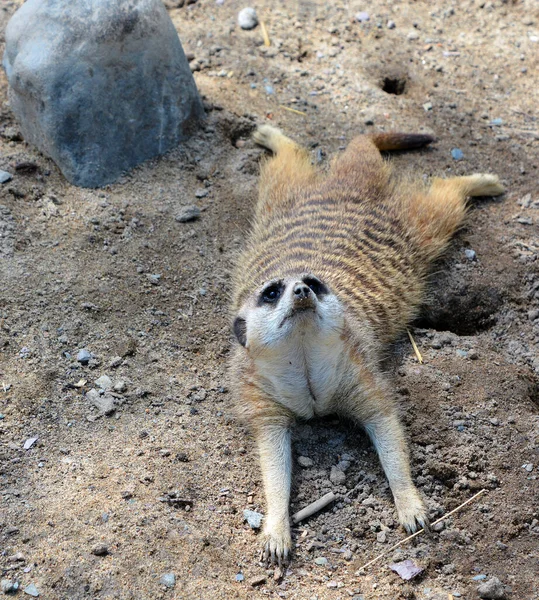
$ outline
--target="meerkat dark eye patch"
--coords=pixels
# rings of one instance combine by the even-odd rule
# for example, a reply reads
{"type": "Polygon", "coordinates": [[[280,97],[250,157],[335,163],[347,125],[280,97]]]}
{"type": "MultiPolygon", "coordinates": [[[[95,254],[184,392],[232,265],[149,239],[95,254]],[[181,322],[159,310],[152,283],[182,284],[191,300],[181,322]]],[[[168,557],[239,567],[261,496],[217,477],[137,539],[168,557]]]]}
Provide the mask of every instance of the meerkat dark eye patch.
{"type": "Polygon", "coordinates": [[[321,296],[328,293],[328,289],[321,281],[316,278],[311,276],[303,277],[303,282],[310,288],[317,297],[321,296]]]}
{"type": "Polygon", "coordinates": [[[263,289],[260,295],[259,304],[267,303],[269,304],[273,304],[277,303],[282,294],[284,287],[282,282],[273,282],[263,289]]]}
{"type": "Polygon", "coordinates": [[[241,345],[245,347],[246,343],[246,331],[247,327],[246,324],[246,320],[238,316],[234,321],[233,326],[233,330],[236,337],[241,345]]]}

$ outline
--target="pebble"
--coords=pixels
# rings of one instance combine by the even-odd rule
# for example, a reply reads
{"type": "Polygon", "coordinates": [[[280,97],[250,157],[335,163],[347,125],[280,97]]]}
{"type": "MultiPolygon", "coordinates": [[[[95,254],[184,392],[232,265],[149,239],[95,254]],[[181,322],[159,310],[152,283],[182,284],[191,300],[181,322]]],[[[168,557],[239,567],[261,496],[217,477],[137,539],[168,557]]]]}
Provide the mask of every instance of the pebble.
{"type": "Polygon", "coordinates": [[[484,583],[480,585],[477,589],[480,598],[487,600],[505,600],[506,596],[503,584],[502,584],[498,578],[494,577],[484,583]]]}
{"type": "Polygon", "coordinates": [[[387,541],[387,535],[386,531],[380,531],[379,533],[378,531],[376,538],[377,538],[377,542],[382,543],[386,543],[387,541]]]}
{"type": "Polygon", "coordinates": [[[503,124],[503,120],[500,118],[496,118],[490,121],[490,125],[495,126],[500,126],[503,124]]]}
{"type": "Polygon", "coordinates": [[[462,358],[466,358],[468,355],[467,351],[466,351],[462,349],[457,349],[456,352],[457,355],[462,358]]]}
{"type": "Polygon", "coordinates": [[[396,25],[394,21],[390,20],[387,23],[387,28],[390,29],[395,29],[396,27],[396,25]]]}
{"type": "Polygon", "coordinates": [[[431,102],[427,102],[423,104],[424,111],[425,110],[427,112],[432,110],[433,106],[431,102]]]}
{"type": "Polygon", "coordinates": [[[533,470],[534,465],[531,463],[527,463],[529,464],[524,464],[522,467],[528,472],[532,472],[533,470]]]}
{"type": "Polygon", "coordinates": [[[109,551],[108,547],[106,545],[102,544],[98,544],[91,549],[91,553],[96,556],[104,556],[108,555],[109,551]]]}
{"type": "Polygon", "coordinates": [[[91,359],[92,355],[88,350],[83,348],[83,349],[79,350],[77,354],[76,360],[82,364],[86,366],[91,359]]]}
{"type": "Polygon", "coordinates": [[[25,450],[29,450],[35,443],[38,439],[38,437],[33,437],[35,438],[29,438],[24,442],[23,449],[25,450]]]}
{"type": "Polygon", "coordinates": [[[11,580],[7,579],[2,579],[0,583],[0,588],[3,593],[7,595],[7,594],[11,594],[16,592],[17,591],[19,587],[19,583],[16,581],[11,580]]]}
{"type": "Polygon", "coordinates": [[[254,28],[258,25],[258,19],[257,14],[255,9],[251,7],[247,7],[238,12],[238,24],[242,29],[246,30],[250,30],[254,28]]]}
{"type": "Polygon", "coordinates": [[[456,161],[459,161],[463,159],[464,157],[463,151],[458,148],[455,148],[451,150],[451,154],[452,158],[456,161]]]}
{"type": "Polygon", "coordinates": [[[1,170],[0,171],[0,183],[5,183],[9,182],[12,178],[12,176],[9,172],[1,170]]]}
{"type": "Polygon", "coordinates": [[[323,557],[316,557],[314,561],[316,565],[321,566],[325,566],[329,563],[328,562],[327,558],[323,557]]]}
{"type": "Polygon", "coordinates": [[[263,516],[262,514],[255,511],[250,510],[246,509],[243,512],[243,516],[244,518],[252,529],[260,529],[263,516]]]}
{"type": "Polygon", "coordinates": [[[242,573],[238,573],[237,575],[236,573],[235,579],[237,582],[241,582],[244,581],[244,575],[242,573]]]}
{"type": "Polygon", "coordinates": [[[419,35],[416,31],[411,31],[409,34],[408,32],[407,39],[410,40],[410,41],[419,39],[420,36],[419,35]]]}
{"type": "Polygon", "coordinates": [[[468,358],[471,360],[477,360],[479,357],[478,351],[474,349],[470,349],[468,352],[468,358]]]}
{"type": "Polygon", "coordinates": [[[352,560],[353,556],[352,550],[348,549],[343,553],[343,559],[347,561],[348,561],[352,560]]]}
{"type": "Polygon", "coordinates": [[[261,575],[253,578],[249,581],[249,585],[252,587],[257,587],[266,583],[267,578],[263,575],[261,575]]]}
{"type": "Polygon", "coordinates": [[[28,595],[32,596],[33,597],[38,597],[39,593],[35,585],[33,583],[28,585],[28,586],[24,588],[24,592],[28,595]]]}
{"type": "Polygon", "coordinates": [[[539,317],[539,309],[533,309],[528,312],[528,317],[530,321],[534,321],[538,319],[539,317]]]}
{"type": "Polygon", "coordinates": [[[361,12],[356,13],[355,18],[356,21],[361,22],[366,22],[370,20],[370,14],[364,11],[359,11],[361,12]]]}
{"type": "Polygon", "coordinates": [[[476,252],[472,249],[465,249],[464,253],[465,253],[466,258],[471,261],[475,261],[476,259],[476,252]]]}
{"type": "Polygon", "coordinates": [[[195,191],[195,194],[196,198],[203,198],[209,195],[209,190],[204,188],[200,188],[195,191]]]}
{"type": "Polygon", "coordinates": [[[104,390],[107,390],[112,388],[113,387],[113,383],[111,379],[111,378],[106,375],[103,375],[93,382],[100,388],[104,390]]]}
{"type": "Polygon", "coordinates": [[[118,356],[117,356],[113,358],[109,364],[109,365],[111,368],[115,368],[119,367],[122,363],[123,361],[122,357],[118,356]]]}
{"type": "Polygon", "coordinates": [[[173,588],[175,587],[176,579],[175,575],[172,573],[167,573],[162,575],[159,581],[168,588],[173,588]]]}
{"type": "Polygon", "coordinates": [[[405,580],[409,580],[415,577],[423,571],[423,569],[419,567],[411,560],[408,559],[401,562],[390,564],[389,568],[398,574],[401,578],[405,580]]]}
{"type": "Polygon", "coordinates": [[[297,460],[298,464],[302,467],[305,468],[309,468],[313,466],[314,464],[313,460],[307,457],[303,456],[299,456],[297,460]]]}
{"type": "Polygon", "coordinates": [[[113,386],[113,390],[116,392],[121,393],[125,392],[127,388],[126,382],[122,380],[120,380],[113,386]]]}
{"type": "Polygon", "coordinates": [[[183,208],[181,212],[175,217],[176,221],[183,223],[192,221],[197,219],[200,217],[201,213],[200,209],[196,205],[191,205],[183,208]]]}
{"type": "Polygon", "coordinates": [[[331,467],[330,477],[329,478],[331,482],[335,485],[342,485],[344,484],[346,480],[346,476],[344,472],[337,468],[338,467],[332,466],[334,467],[331,467]]]}

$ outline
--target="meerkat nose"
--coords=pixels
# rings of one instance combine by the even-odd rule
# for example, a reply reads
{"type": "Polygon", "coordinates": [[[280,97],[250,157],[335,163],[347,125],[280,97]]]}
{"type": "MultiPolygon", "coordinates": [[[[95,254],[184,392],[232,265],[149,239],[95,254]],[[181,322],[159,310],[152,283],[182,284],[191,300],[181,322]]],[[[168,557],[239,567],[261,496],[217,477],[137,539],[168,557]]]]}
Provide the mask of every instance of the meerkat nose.
{"type": "Polygon", "coordinates": [[[302,283],[297,283],[299,284],[296,284],[293,290],[294,296],[296,300],[303,300],[309,298],[311,292],[310,288],[306,285],[302,283]]]}

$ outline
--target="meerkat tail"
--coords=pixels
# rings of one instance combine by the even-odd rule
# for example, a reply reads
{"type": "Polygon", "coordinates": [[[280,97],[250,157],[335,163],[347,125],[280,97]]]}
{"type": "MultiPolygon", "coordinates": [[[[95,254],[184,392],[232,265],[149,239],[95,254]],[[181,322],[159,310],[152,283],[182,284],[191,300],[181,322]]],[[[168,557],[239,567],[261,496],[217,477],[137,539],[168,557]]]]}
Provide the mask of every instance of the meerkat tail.
{"type": "Polygon", "coordinates": [[[267,148],[276,154],[280,151],[287,147],[295,148],[299,146],[292,140],[286,136],[277,128],[270,125],[264,125],[257,127],[252,136],[254,141],[258,144],[267,148]]]}
{"type": "Polygon", "coordinates": [[[505,190],[503,186],[500,182],[498,176],[490,174],[472,174],[474,175],[460,177],[450,179],[462,187],[462,193],[467,196],[473,197],[484,196],[497,196],[503,194],[505,190]]]}
{"type": "Polygon", "coordinates": [[[380,151],[403,150],[419,148],[430,144],[437,141],[432,135],[424,134],[403,133],[395,132],[391,132],[389,133],[380,133],[369,136],[376,146],[380,151]]]}

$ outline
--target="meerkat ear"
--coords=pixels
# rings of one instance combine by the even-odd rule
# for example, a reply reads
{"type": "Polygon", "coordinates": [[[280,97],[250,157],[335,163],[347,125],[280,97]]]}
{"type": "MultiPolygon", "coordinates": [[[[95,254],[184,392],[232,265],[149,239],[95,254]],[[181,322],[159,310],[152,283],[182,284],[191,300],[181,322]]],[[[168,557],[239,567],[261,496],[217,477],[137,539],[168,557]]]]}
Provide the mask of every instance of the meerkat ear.
{"type": "Polygon", "coordinates": [[[245,347],[246,345],[246,331],[247,327],[245,318],[237,317],[234,321],[233,326],[233,330],[236,337],[241,345],[245,347]]]}

